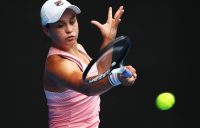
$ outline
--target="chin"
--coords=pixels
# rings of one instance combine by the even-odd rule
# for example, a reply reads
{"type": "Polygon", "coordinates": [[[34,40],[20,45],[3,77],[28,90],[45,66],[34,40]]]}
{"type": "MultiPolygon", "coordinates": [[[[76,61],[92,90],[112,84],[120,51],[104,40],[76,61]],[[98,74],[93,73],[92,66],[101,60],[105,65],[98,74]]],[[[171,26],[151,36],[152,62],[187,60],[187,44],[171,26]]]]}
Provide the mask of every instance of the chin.
{"type": "Polygon", "coordinates": [[[69,42],[69,40],[64,43],[68,45],[73,45],[77,43],[77,41],[75,40],[70,40],[69,42]]]}

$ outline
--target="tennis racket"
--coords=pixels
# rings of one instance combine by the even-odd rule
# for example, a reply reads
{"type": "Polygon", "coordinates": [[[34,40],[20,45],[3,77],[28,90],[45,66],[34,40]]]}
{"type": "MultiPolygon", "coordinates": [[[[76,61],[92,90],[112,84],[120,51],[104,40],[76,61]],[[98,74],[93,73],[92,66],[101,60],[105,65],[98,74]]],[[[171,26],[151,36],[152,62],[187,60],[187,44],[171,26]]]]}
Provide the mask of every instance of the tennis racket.
{"type": "Polygon", "coordinates": [[[128,53],[131,46],[131,41],[129,37],[127,36],[118,36],[114,41],[110,43],[99,52],[90,62],[83,73],[82,79],[87,83],[92,84],[90,83],[96,82],[106,77],[112,73],[115,72],[119,72],[125,77],[131,77],[132,75],[132,73],[125,68],[123,64],[124,60],[128,53]]]}

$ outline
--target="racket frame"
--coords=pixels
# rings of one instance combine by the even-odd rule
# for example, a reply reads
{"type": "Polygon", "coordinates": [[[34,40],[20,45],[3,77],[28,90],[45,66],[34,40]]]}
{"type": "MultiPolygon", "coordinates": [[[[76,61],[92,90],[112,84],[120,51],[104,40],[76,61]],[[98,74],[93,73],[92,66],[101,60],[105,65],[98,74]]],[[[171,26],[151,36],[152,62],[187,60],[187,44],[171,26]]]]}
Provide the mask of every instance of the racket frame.
{"type": "Polygon", "coordinates": [[[129,37],[127,36],[122,35],[122,36],[117,37],[114,41],[110,43],[105,47],[99,51],[95,57],[91,61],[88,65],[83,73],[82,79],[87,83],[91,84],[92,83],[100,80],[104,78],[109,75],[112,71],[114,69],[118,67],[123,61],[127,55],[131,46],[131,45],[130,41],[131,42],[129,37]],[[100,75],[98,75],[90,80],[87,80],[86,78],[89,71],[99,58],[108,50],[118,43],[119,41],[121,41],[119,42],[124,41],[124,45],[126,45],[126,47],[125,51],[121,57],[115,62],[112,63],[110,68],[100,75]]]}

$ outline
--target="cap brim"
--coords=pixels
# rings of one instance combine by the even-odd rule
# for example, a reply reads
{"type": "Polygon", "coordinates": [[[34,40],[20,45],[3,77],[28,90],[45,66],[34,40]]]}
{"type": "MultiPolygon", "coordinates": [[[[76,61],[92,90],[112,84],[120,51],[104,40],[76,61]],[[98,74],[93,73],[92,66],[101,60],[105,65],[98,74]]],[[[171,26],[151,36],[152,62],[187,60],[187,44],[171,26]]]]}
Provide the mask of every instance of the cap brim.
{"type": "MultiPolygon", "coordinates": [[[[68,8],[73,10],[76,14],[80,14],[81,12],[81,11],[77,6],[73,5],[69,6],[68,8]]],[[[66,9],[67,9],[67,8],[66,7],[66,9]]]]}

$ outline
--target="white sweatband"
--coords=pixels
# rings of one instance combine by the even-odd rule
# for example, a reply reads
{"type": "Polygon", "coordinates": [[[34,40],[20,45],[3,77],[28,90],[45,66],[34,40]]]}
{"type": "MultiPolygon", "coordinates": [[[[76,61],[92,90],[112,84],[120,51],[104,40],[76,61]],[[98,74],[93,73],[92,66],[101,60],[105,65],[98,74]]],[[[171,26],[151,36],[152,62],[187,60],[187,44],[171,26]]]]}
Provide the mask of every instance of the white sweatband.
{"type": "Polygon", "coordinates": [[[112,74],[108,76],[109,81],[111,84],[111,85],[115,87],[116,86],[120,85],[121,83],[118,78],[118,73],[110,73],[112,74]]]}

